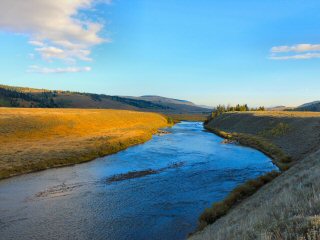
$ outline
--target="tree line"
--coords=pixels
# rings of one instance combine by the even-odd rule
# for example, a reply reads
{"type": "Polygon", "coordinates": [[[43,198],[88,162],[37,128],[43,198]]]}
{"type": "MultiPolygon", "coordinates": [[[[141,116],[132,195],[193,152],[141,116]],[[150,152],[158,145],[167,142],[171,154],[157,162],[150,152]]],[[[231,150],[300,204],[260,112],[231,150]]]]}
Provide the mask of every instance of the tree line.
{"type": "Polygon", "coordinates": [[[21,103],[28,104],[30,108],[31,107],[41,107],[52,108],[61,107],[60,105],[55,102],[53,98],[57,96],[57,93],[53,91],[52,92],[30,93],[26,93],[13,88],[12,89],[3,87],[0,86],[0,99],[2,99],[9,104],[10,107],[22,107],[21,103]]]}
{"type": "Polygon", "coordinates": [[[229,105],[225,106],[226,105],[219,105],[215,107],[211,114],[209,118],[209,120],[222,114],[226,112],[239,112],[256,111],[265,111],[265,107],[263,106],[262,106],[255,108],[250,108],[247,104],[243,104],[243,105],[238,104],[234,106],[229,105]]]}

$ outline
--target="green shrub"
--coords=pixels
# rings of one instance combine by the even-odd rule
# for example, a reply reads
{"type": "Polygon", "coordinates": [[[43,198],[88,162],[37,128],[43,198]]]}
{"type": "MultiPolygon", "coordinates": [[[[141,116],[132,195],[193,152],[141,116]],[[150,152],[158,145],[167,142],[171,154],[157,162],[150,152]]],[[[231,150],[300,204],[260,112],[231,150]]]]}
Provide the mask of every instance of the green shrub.
{"type": "Polygon", "coordinates": [[[258,134],[265,137],[276,137],[283,136],[289,132],[290,128],[289,124],[280,122],[277,125],[270,129],[264,130],[263,131],[258,134]]]}
{"type": "Polygon", "coordinates": [[[171,125],[175,124],[174,123],[174,121],[172,117],[167,117],[167,123],[171,125]]]}

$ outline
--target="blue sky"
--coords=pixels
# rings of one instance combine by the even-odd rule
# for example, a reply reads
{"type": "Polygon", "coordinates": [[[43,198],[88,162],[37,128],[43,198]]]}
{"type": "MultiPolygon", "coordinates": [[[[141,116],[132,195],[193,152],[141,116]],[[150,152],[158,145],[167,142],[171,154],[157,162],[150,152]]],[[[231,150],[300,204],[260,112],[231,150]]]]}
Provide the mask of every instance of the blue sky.
{"type": "Polygon", "coordinates": [[[260,1],[248,0],[231,0],[219,1],[163,0],[159,1],[143,0],[75,0],[71,1],[61,0],[31,0],[27,1],[19,0],[2,0],[0,4],[0,63],[1,67],[0,80],[1,84],[101,93],[113,95],[148,95],[152,94],[189,100],[205,105],[248,103],[252,106],[263,105],[267,106],[282,105],[293,106],[319,99],[320,85],[320,28],[319,1],[277,0],[260,1]]]}

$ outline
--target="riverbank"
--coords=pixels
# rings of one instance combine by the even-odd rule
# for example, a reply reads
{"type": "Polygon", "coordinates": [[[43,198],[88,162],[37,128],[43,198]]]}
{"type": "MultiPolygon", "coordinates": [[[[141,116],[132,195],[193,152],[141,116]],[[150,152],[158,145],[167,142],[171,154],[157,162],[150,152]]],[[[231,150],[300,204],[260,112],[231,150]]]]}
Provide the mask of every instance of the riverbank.
{"type": "Polygon", "coordinates": [[[207,118],[209,113],[197,114],[175,114],[169,113],[165,115],[174,121],[174,123],[177,123],[182,121],[197,122],[204,122],[207,118]]]}
{"type": "Polygon", "coordinates": [[[209,122],[206,127],[210,129],[216,129],[227,133],[250,136],[254,137],[272,144],[277,147],[286,155],[292,158],[292,162],[296,162],[304,158],[319,149],[320,139],[319,140],[320,130],[320,113],[314,112],[289,112],[283,111],[279,112],[273,111],[262,111],[260,112],[233,112],[220,115],[209,122]]]}
{"type": "Polygon", "coordinates": [[[287,170],[293,164],[291,157],[274,144],[272,142],[268,141],[260,136],[250,134],[242,133],[234,133],[236,132],[231,133],[219,130],[220,129],[215,128],[205,125],[205,129],[221,137],[225,138],[226,142],[223,143],[236,143],[256,149],[262,152],[266,155],[270,157],[274,164],[282,171],[287,170]]]}
{"type": "MultiPolygon", "coordinates": [[[[320,233],[320,188],[319,184],[320,180],[320,152],[319,148],[320,138],[320,114],[304,112],[261,112],[239,113],[235,112],[222,114],[208,122],[206,128],[224,137],[236,140],[245,145],[254,147],[272,157],[277,165],[286,171],[246,199],[242,199],[214,220],[212,224],[190,237],[191,240],[205,239],[320,239],[320,233]]],[[[211,210],[217,207],[216,204],[211,210]]]]}
{"type": "Polygon", "coordinates": [[[170,133],[162,136],[154,136],[150,141],[117,153],[87,163],[24,175],[6,180],[0,182],[0,197],[0,210],[2,223],[1,236],[6,239],[31,239],[40,240],[49,238],[60,239],[80,239],[87,235],[92,239],[185,239],[190,231],[196,227],[199,213],[213,201],[217,201],[238,184],[276,169],[268,157],[255,150],[234,145],[221,144],[221,138],[204,130],[202,123],[198,122],[182,122],[169,129],[170,133]]]}
{"type": "Polygon", "coordinates": [[[0,179],[31,172],[89,161],[99,157],[117,152],[131,146],[148,141],[152,136],[160,128],[168,126],[167,119],[163,116],[159,114],[119,110],[96,110],[74,109],[30,109],[8,108],[0,108],[0,179]]]}

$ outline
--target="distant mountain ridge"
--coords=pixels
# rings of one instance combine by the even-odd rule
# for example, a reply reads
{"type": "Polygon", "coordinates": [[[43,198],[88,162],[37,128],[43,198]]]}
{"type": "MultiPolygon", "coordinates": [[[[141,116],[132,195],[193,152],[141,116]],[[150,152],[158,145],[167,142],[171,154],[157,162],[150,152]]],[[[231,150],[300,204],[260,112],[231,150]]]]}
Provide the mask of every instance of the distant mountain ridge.
{"type": "Polygon", "coordinates": [[[90,108],[113,109],[133,110],[142,111],[149,111],[167,113],[206,113],[210,110],[198,106],[188,101],[175,99],[166,98],[158,96],[150,96],[150,95],[134,98],[136,97],[127,97],[113,96],[102,94],[98,94],[74,92],[57,90],[38,89],[22,87],[16,87],[4,85],[0,85],[0,107],[27,107],[50,108],[90,108]]]}
{"type": "Polygon", "coordinates": [[[301,105],[296,108],[296,110],[301,111],[312,111],[319,112],[320,110],[320,101],[315,101],[307,103],[301,105]]]}
{"type": "Polygon", "coordinates": [[[144,95],[138,98],[140,98],[146,100],[164,102],[170,102],[180,104],[182,104],[195,105],[195,104],[187,100],[182,100],[173,98],[169,98],[155,95],[144,95]]]}
{"type": "Polygon", "coordinates": [[[144,95],[139,97],[129,96],[123,96],[126,98],[141,100],[149,101],[154,103],[161,104],[165,103],[166,104],[181,104],[186,105],[203,108],[208,109],[213,109],[213,108],[196,104],[190,101],[173,98],[164,97],[155,95],[144,95]]]}
{"type": "Polygon", "coordinates": [[[284,111],[290,109],[290,108],[285,106],[279,105],[281,106],[277,106],[269,107],[266,109],[269,111],[284,111]]]}

